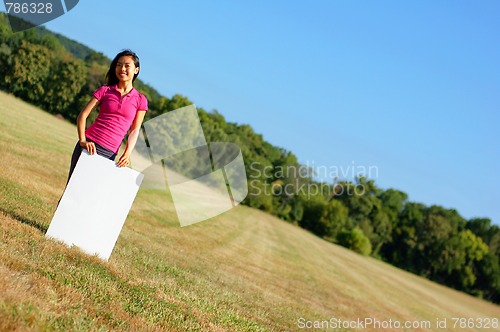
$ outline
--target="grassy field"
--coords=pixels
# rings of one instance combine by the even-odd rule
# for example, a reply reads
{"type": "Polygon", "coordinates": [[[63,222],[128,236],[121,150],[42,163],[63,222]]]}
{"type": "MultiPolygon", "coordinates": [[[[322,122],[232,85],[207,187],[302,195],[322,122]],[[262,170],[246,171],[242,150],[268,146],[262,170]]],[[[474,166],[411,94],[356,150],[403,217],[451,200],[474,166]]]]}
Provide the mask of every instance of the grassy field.
{"type": "MultiPolygon", "coordinates": [[[[77,138],[75,127],[0,91],[0,330],[67,331],[105,331],[110,330],[143,331],[292,331],[330,319],[354,320],[375,319],[382,324],[398,321],[420,324],[422,328],[397,329],[388,327],[380,330],[409,331],[438,330],[436,320],[446,320],[447,326],[439,331],[468,331],[476,328],[455,326],[452,318],[500,318],[500,307],[436,284],[368,257],[364,257],[320,239],[303,230],[257,210],[241,206],[208,221],[182,228],[178,224],[176,215],[169,195],[153,190],[140,190],[109,261],[105,262],[46,238],[45,234],[65,184],[71,153],[77,138]]],[[[358,326],[338,330],[375,331],[375,325],[358,326]]],[[[492,331],[498,328],[476,330],[492,331]]]]}

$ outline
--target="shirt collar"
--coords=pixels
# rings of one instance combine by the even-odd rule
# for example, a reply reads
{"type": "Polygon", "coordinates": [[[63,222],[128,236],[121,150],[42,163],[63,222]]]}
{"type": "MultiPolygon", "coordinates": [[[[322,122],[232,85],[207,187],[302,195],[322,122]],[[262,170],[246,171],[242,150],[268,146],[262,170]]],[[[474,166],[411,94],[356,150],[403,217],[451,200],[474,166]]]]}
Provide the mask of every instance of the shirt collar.
{"type": "MultiPolygon", "coordinates": [[[[139,94],[139,93],[135,88],[134,86],[128,93],[123,96],[134,96],[139,94]]],[[[110,86],[110,90],[111,89],[118,92],[119,94],[120,92],[118,90],[118,86],[116,85],[112,85],[114,86],[110,86]]]]}

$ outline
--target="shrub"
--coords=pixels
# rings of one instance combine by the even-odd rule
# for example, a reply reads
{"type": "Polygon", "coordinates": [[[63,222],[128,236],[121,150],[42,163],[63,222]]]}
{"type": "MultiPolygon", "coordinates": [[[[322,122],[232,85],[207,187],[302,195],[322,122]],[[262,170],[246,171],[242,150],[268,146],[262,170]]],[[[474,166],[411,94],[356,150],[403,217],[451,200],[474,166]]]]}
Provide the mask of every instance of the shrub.
{"type": "Polygon", "coordinates": [[[337,242],[341,245],[363,255],[370,255],[372,250],[372,246],[369,240],[359,228],[355,228],[351,230],[344,230],[340,232],[337,236],[337,242]]]}

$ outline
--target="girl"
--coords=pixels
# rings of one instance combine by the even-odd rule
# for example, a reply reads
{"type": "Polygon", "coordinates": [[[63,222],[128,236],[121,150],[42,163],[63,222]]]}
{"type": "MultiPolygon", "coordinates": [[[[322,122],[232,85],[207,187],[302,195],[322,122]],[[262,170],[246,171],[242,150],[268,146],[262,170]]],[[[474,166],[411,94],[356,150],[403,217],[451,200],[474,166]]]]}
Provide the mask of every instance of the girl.
{"type": "Polygon", "coordinates": [[[77,126],[79,141],[75,147],[72,157],[68,181],[71,176],[83,149],[87,150],[90,155],[96,153],[111,160],[115,160],[122,141],[129,130],[130,132],[126,147],[116,164],[120,167],[128,166],[130,162],[130,154],[133,148],[146,112],[148,108],[148,102],[145,96],[139,92],[132,86],[139,73],[140,69],[139,57],[131,50],[124,50],[115,56],[106,75],[106,84],[95,91],[91,99],[77,117],[77,126]],[[94,108],[99,105],[100,111],[94,123],[85,131],[86,119],[94,108]]]}

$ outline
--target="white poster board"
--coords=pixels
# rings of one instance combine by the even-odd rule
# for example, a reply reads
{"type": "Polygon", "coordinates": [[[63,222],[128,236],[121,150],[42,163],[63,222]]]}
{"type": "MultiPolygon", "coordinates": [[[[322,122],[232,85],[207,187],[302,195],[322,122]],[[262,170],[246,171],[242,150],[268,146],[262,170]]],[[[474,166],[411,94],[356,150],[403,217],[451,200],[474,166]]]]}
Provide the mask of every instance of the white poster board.
{"type": "Polygon", "coordinates": [[[115,245],[119,235],[136,195],[143,179],[143,174],[126,167],[119,168],[113,161],[97,155],[90,155],[84,150],[81,155],[49,227],[46,233],[46,237],[62,241],[70,246],[74,245],[92,255],[96,254],[104,260],[108,260],[115,245]]]}

